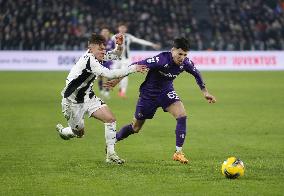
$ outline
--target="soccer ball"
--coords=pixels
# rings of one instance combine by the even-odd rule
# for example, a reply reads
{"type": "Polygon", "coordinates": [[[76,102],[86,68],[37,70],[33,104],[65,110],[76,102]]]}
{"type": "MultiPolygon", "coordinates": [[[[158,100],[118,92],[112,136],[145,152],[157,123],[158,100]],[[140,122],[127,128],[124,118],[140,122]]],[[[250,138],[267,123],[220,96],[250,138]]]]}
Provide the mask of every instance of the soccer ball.
{"type": "Polygon", "coordinates": [[[228,159],[223,162],[221,170],[222,170],[222,174],[226,177],[230,179],[234,179],[244,175],[244,169],[245,171],[244,163],[239,159],[235,157],[229,157],[228,159]]]}

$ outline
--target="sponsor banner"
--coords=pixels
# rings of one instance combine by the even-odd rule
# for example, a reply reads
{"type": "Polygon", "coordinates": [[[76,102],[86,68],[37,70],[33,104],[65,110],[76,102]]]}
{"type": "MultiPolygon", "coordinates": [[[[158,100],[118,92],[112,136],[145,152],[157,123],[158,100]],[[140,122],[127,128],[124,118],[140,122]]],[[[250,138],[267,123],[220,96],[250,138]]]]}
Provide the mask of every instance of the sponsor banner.
{"type": "MultiPolygon", "coordinates": [[[[203,70],[230,70],[234,71],[245,70],[284,70],[284,51],[231,51],[201,51],[203,52],[191,51],[188,56],[195,64],[198,69],[203,70]]],[[[0,70],[13,70],[17,71],[26,70],[32,70],[36,71],[45,70],[70,70],[79,57],[84,54],[84,51],[0,51],[0,70]]],[[[130,56],[132,63],[150,57],[154,56],[160,53],[160,51],[132,51],[130,56]]]]}

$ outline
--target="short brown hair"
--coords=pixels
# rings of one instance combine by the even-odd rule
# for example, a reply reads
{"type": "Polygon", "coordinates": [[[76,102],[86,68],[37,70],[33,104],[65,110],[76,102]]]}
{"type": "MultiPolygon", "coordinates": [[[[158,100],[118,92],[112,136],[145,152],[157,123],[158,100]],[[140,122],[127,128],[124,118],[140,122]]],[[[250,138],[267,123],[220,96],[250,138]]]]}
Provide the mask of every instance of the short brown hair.
{"type": "Polygon", "coordinates": [[[99,44],[97,45],[105,44],[106,40],[105,39],[102,35],[99,35],[95,33],[92,33],[92,34],[88,42],[88,44],[99,44]]]}
{"type": "Polygon", "coordinates": [[[128,27],[127,23],[122,21],[123,22],[119,22],[118,27],[123,26],[128,27]]]}

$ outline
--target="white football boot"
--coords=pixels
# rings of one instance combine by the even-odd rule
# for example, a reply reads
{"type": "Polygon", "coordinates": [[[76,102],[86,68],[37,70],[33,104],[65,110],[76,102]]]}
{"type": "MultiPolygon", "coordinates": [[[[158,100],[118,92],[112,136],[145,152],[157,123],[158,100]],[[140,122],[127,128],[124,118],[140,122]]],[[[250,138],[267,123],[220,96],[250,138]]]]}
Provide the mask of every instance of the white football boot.
{"type": "Polygon", "coordinates": [[[107,153],[106,158],[106,163],[110,163],[121,164],[125,163],[125,160],[118,157],[118,156],[115,152],[111,154],[107,153]]]}
{"type": "Polygon", "coordinates": [[[57,133],[58,132],[60,137],[64,140],[69,140],[70,138],[70,137],[62,133],[62,129],[64,128],[63,125],[59,124],[58,124],[56,126],[57,133]]]}

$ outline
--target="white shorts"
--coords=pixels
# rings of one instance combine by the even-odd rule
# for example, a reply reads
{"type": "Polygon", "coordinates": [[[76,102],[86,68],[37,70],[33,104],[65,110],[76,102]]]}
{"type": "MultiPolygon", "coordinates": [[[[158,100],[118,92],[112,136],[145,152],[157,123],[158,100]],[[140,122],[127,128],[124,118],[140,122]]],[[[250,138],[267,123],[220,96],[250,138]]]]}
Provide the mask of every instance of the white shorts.
{"type": "Polygon", "coordinates": [[[78,131],[84,128],[84,121],[85,113],[86,115],[87,113],[89,118],[94,112],[103,107],[107,105],[99,98],[95,96],[93,98],[88,100],[84,103],[73,103],[69,100],[65,98],[62,99],[62,112],[67,120],[68,121],[68,125],[70,126],[72,130],[76,130],[78,131]]]}

